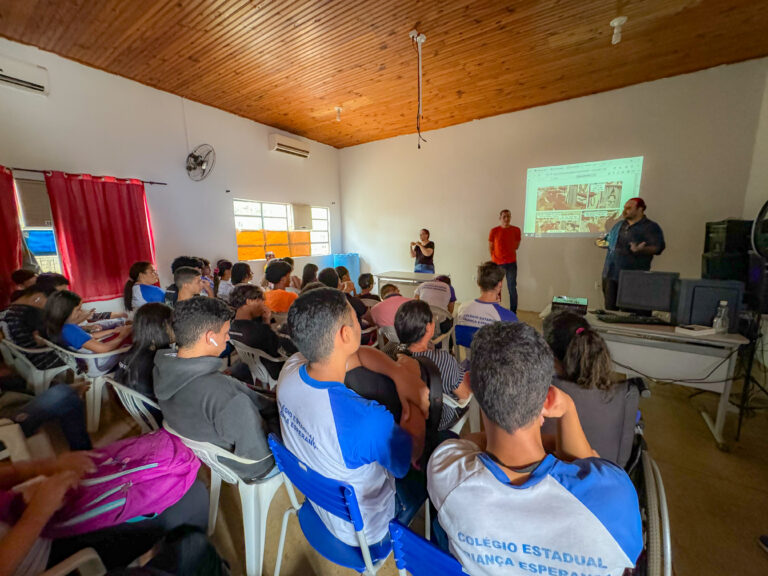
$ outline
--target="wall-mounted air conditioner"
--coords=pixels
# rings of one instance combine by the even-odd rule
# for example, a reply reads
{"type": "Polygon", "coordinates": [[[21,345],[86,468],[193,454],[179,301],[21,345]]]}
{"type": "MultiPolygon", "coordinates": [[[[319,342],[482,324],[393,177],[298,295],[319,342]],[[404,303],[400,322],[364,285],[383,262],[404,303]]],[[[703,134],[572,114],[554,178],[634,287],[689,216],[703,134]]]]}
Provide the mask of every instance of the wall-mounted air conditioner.
{"type": "Polygon", "coordinates": [[[310,146],[308,142],[306,142],[286,137],[280,134],[271,134],[269,137],[269,146],[270,150],[284,153],[304,158],[310,157],[310,146]]]}
{"type": "Polygon", "coordinates": [[[0,55],[0,85],[13,87],[39,94],[47,95],[49,90],[49,85],[48,72],[46,68],[0,55]]]}

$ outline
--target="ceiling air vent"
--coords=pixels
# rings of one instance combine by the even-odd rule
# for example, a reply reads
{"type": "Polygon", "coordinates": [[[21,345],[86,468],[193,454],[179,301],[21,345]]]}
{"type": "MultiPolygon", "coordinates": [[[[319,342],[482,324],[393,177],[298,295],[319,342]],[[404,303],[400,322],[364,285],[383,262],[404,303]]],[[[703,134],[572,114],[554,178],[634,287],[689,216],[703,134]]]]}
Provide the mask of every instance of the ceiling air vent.
{"type": "Polygon", "coordinates": [[[269,137],[269,144],[270,150],[284,153],[304,158],[310,157],[310,147],[308,142],[298,140],[286,137],[280,134],[271,134],[269,137]]]}
{"type": "Polygon", "coordinates": [[[0,85],[10,86],[39,94],[47,95],[49,90],[48,83],[48,71],[43,67],[10,58],[0,55],[0,85]]]}

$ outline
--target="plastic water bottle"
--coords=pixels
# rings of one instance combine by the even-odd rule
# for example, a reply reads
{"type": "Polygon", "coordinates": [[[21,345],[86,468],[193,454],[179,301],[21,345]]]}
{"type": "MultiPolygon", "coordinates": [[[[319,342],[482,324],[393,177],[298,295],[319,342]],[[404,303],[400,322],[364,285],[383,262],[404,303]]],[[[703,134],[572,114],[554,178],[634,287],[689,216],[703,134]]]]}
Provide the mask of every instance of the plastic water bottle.
{"type": "Polygon", "coordinates": [[[713,328],[715,328],[716,333],[727,333],[729,326],[729,310],[727,301],[721,299],[716,314],[713,321],[713,328]]]}

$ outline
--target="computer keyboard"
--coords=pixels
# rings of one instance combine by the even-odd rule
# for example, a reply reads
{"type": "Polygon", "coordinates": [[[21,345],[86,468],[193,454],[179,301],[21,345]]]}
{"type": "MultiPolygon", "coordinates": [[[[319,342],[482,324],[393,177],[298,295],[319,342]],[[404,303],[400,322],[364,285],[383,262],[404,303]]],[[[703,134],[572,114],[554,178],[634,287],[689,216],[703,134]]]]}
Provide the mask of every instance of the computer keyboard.
{"type": "Polygon", "coordinates": [[[610,323],[633,324],[658,325],[668,326],[670,323],[654,316],[625,315],[619,314],[603,313],[605,314],[596,314],[598,319],[604,322],[610,323]]]}

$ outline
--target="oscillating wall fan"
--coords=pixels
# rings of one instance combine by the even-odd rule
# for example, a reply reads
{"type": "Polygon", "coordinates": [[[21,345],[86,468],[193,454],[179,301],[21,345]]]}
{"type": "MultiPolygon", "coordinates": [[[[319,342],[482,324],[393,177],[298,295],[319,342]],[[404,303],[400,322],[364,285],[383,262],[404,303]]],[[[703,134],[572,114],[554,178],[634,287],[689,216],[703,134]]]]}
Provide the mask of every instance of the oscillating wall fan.
{"type": "Polygon", "coordinates": [[[200,181],[207,177],[213,168],[215,163],[215,152],[212,146],[208,144],[201,144],[194,149],[186,158],[186,169],[189,176],[193,181],[200,181]]]}

